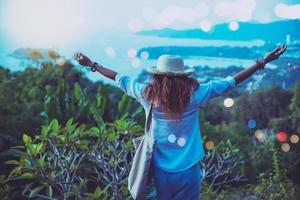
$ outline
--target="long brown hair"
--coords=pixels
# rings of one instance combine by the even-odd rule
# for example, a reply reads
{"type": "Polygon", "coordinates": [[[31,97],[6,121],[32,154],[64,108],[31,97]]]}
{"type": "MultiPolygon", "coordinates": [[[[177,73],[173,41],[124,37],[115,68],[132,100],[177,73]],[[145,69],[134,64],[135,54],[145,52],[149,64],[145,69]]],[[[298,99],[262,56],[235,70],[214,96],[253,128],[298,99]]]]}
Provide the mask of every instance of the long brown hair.
{"type": "Polygon", "coordinates": [[[183,111],[189,104],[191,95],[199,86],[197,79],[183,75],[168,75],[152,74],[152,78],[150,82],[146,87],[143,93],[144,97],[149,100],[149,102],[155,105],[161,104],[163,111],[169,119],[181,120],[183,111]]]}

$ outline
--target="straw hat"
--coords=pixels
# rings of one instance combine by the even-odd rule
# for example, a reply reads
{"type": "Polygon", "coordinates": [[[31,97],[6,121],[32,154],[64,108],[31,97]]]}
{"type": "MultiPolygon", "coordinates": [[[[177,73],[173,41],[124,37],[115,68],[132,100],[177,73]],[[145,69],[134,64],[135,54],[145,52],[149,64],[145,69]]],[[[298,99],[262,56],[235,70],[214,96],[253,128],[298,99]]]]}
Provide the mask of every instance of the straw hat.
{"type": "Polygon", "coordinates": [[[155,74],[172,75],[191,75],[195,71],[193,68],[184,70],[184,63],[182,57],[177,55],[161,55],[158,59],[157,63],[157,67],[149,66],[146,70],[151,73],[155,74]]]}

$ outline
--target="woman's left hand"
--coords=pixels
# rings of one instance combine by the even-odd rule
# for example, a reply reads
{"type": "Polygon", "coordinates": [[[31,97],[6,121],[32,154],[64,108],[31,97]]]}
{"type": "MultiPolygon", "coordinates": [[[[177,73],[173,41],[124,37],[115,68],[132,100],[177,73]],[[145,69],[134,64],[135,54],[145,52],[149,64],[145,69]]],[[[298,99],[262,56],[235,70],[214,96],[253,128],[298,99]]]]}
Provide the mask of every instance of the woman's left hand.
{"type": "Polygon", "coordinates": [[[285,51],[287,49],[287,45],[281,45],[283,46],[278,46],[275,50],[268,54],[264,59],[266,62],[270,62],[276,59],[282,55],[285,51]]]}
{"type": "Polygon", "coordinates": [[[88,57],[83,54],[79,52],[80,53],[76,53],[74,56],[75,60],[77,60],[80,65],[87,66],[91,66],[92,62],[88,57]]]}

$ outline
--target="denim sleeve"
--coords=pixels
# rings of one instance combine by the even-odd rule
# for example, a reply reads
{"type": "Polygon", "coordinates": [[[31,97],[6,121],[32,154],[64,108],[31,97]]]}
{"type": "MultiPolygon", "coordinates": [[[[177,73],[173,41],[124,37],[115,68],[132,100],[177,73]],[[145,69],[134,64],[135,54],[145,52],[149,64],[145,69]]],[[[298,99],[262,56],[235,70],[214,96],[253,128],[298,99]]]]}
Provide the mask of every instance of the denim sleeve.
{"type": "Polygon", "coordinates": [[[204,83],[200,84],[200,103],[201,105],[209,100],[209,99],[223,95],[223,94],[232,89],[236,86],[236,81],[232,76],[228,76],[228,77],[218,80],[214,80],[207,82],[209,83],[204,83]]]}
{"type": "Polygon", "coordinates": [[[143,103],[143,99],[142,94],[145,86],[146,85],[139,82],[135,79],[125,74],[119,73],[116,74],[115,80],[119,88],[126,94],[134,98],[140,102],[141,103],[143,103]]]}

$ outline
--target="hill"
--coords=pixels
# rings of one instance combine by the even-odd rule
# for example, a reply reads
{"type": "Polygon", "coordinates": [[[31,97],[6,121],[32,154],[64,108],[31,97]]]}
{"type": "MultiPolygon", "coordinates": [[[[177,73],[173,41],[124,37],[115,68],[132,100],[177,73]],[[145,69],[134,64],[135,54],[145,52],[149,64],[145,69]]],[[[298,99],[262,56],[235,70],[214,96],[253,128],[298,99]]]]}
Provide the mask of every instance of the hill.
{"type": "Polygon", "coordinates": [[[300,40],[300,33],[299,29],[300,25],[300,20],[284,20],[270,23],[256,23],[240,22],[238,30],[233,31],[228,28],[228,23],[224,23],[216,25],[209,32],[205,32],[198,28],[183,30],[178,30],[169,28],[154,30],[149,30],[141,31],[137,33],[138,35],[149,36],[167,37],[174,38],[192,38],[220,40],[247,40],[260,39],[262,40],[276,43],[281,42],[285,42],[288,34],[291,40],[300,40]]]}

